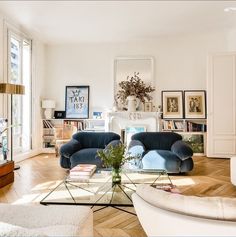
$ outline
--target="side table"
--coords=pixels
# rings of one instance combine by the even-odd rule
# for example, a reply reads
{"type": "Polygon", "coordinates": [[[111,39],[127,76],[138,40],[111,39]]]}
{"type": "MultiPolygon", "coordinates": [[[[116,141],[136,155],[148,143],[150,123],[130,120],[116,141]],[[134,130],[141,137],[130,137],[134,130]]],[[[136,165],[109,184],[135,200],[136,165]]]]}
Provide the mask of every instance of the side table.
{"type": "Polygon", "coordinates": [[[14,161],[7,161],[6,163],[0,164],[0,188],[1,188],[13,182],[14,182],[14,161]]]}

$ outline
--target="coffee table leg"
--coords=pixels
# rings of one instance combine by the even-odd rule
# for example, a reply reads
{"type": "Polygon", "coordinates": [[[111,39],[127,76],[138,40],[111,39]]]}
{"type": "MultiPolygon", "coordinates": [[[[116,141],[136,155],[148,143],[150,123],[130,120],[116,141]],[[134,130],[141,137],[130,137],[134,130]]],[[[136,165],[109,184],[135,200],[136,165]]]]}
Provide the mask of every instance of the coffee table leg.
{"type": "Polygon", "coordinates": [[[64,184],[71,197],[74,202],[75,204],[76,202],[76,201],[70,191],[68,187],[67,186],[66,182],[64,182],[64,184]]]}

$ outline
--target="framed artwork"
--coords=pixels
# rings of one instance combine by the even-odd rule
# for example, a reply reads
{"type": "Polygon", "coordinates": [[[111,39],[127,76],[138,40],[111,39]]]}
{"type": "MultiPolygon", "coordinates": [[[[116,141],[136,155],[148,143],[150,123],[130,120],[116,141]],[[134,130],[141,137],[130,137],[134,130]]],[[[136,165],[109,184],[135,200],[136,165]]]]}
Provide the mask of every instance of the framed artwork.
{"type": "Polygon", "coordinates": [[[131,140],[132,135],[140,132],[146,132],[146,126],[142,125],[133,125],[129,126],[126,126],[125,129],[125,141],[127,145],[128,146],[131,140]]]}
{"type": "Polygon", "coordinates": [[[152,102],[145,102],[144,105],[144,111],[147,112],[152,112],[152,102]]]}
{"type": "Polygon", "coordinates": [[[183,142],[184,141],[188,144],[189,144],[193,151],[195,157],[196,156],[200,156],[205,155],[206,145],[206,141],[205,134],[200,132],[195,132],[193,133],[187,133],[181,134],[183,138],[183,142]]]}
{"type": "Polygon", "coordinates": [[[55,119],[61,119],[65,118],[65,111],[54,111],[54,115],[55,119]]]}
{"type": "Polygon", "coordinates": [[[162,102],[163,114],[163,118],[171,118],[175,119],[176,118],[183,118],[183,91],[162,91],[162,102]]]}
{"type": "Polygon", "coordinates": [[[79,119],[85,119],[89,117],[89,86],[66,86],[66,95],[65,102],[66,114],[66,118],[79,119]]]}
{"type": "Polygon", "coordinates": [[[202,90],[187,90],[185,91],[184,92],[185,111],[185,118],[198,118],[202,119],[206,118],[206,91],[202,90]]]}

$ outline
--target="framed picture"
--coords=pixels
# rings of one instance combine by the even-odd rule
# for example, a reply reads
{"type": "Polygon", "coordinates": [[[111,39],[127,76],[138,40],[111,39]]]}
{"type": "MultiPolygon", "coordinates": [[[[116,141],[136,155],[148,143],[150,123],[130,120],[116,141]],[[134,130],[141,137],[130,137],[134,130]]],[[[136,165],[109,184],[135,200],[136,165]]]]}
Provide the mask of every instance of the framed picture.
{"type": "Polygon", "coordinates": [[[79,119],[85,119],[89,117],[89,86],[66,86],[66,95],[65,102],[66,114],[66,118],[79,119]]]}
{"type": "Polygon", "coordinates": [[[206,91],[202,90],[187,90],[185,91],[184,92],[185,111],[185,118],[199,118],[201,119],[206,118],[206,91]]]}
{"type": "Polygon", "coordinates": [[[152,102],[145,102],[144,105],[144,111],[147,112],[152,112],[152,102]]]}
{"type": "Polygon", "coordinates": [[[142,125],[134,125],[130,126],[126,126],[125,129],[125,141],[127,145],[128,146],[131,140],[132,135],[140,132],[146,132],[146,126],[142,125]]]}
{"type": "Polygon", "coordinates": [[[183,91],[162,91],[162,102],[163,114],[163,118],[183,118],[183,91]]]}
{"type": "Polygon", "coordinates": [[[195,132],[193,133],[187,133],[181,134],[183,138],[183,142],[184,141],[188,144],[189,144],[193,151],[194,155],[195,156],[201,156],[205,155],[206,145],[206,141],[205,134],[200,132],[195,132]]]}
{"type": "Polygon", "coordinates": [[[55,119],[61,119],[65,118],[65,111],[54,111],[54,115],[55,119]]]}

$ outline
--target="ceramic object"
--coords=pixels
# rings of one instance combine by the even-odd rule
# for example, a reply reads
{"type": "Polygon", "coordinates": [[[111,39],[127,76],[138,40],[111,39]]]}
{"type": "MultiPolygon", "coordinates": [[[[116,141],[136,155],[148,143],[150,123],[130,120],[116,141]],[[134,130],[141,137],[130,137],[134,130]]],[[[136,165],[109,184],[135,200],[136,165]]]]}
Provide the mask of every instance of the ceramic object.
{"type": "Polygon", "coordinates": [[[127,106],[128,112],[135,112],[139,105],[139,101],[140,103],[139,99],[138,99],[134,96],[128,96],[127,99],[127,106]]]}

